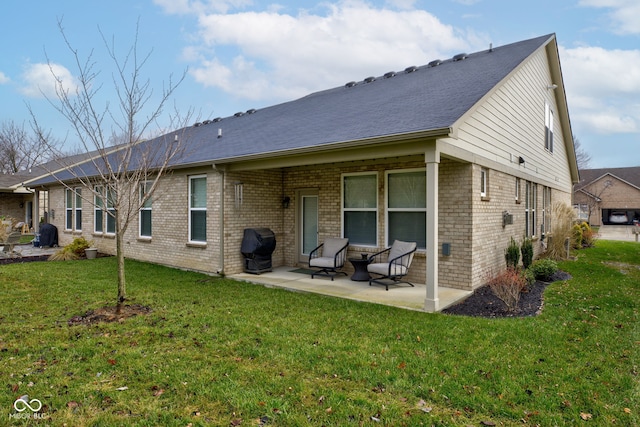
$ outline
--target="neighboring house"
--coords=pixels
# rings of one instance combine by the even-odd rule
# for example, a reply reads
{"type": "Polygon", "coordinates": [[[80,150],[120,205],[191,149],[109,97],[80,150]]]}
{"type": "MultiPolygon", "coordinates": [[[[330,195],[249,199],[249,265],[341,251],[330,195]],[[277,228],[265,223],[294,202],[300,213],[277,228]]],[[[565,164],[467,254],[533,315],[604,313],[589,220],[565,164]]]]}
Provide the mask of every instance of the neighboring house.
{"type": "MultiPolygon", "coordinates": [[[[417,241],[418,249],[408,279],[426,284],[424,310],[439,311],[439,286],[471,290],[484,284],[489,276],[505,268],[504,251],[512,237],[521,242],[524,235],[534,239],[536,254],[542,252],[541,236],[551,231],[551,202],[571,203],[572,185],[579,180],[555,34],[541,37],[389,73],[309,95],[298,100],[196,124],[174,133],[187,140],[190,149],[174,166],[171,174],[163,178],[157,194],[125,236],[127,257],[188,269],[229,274],[244,270],[240,247],[244,228],[266,227],[276,232],[277,248],[273,255],[273,266],[305,266],[311,249],[331,235],[350,238],[349,256],[372,253],[390,245],[395,239],[417,241]]],[[[74,205],[73,183],[66,189],[51,178],[31,182],[32,188],[49,187],[52,211],[66,213],[55,217],[62,245],[81,235],[94,240],[102,251],[114,253],[113,229],[106,206],[74,205]]],[[[162,144],[159,138],[139,145],[162,144]]],[[[59,179],[72,178],[60,173],[59,179]]]]}
{"type": "Polygon", "coordinates": [[[586,169],[580,171],[581,181],[574,186],[573,199],[573,205],[579,218],[588,221],[591,225],[630,224],[640,221],[640,167],[586,169]]]}
{"type": "Polygon", "coordinates": [[[34,179],[34,174],[24,173],[15,174],[0,174],[0,218],[10,218],[16,222],[22,222],[28,224],[30,228],[38,223],[34,224],[33,218],[39,213],[35,210],[34,195],[33,191],[23,186],[23,182],[34,179]]]}

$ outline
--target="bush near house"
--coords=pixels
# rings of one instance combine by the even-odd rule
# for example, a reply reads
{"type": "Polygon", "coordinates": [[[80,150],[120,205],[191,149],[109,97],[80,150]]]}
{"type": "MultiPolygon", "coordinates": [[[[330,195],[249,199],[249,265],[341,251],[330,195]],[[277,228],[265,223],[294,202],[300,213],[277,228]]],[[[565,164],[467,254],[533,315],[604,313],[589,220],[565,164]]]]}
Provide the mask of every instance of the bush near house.
{"type": "Polygon", "coordinates": [[[517,309],[518,303],[520,299],[520,295],[527,285],[527,280],[519,268],[510,267],[505,270],[490,280],[489,279],[488,285],[496,296],[506,304],[508,311],[513,311],[517,309]]]}
{"type": "Polygon", "coordinates": [[[558,267],[557,263],[553,260],[549,259],[541,259],[536,261],[531,265],[530,270],[536,280],[546,281],[546,282],[550,281],[553,275],[558,271],[558,267]]]}
{"type": "Polygon", "coordinates": [[[519,263],[520,257],[520,249],[518,245],[512,236],[508,246],[505,250],[505,257],[507,268],[517,268],[519,263]]]}
{"type": "Polygon", "coordinates": [[[521,246],[520,251],[521,249],[523,268],[526,269],[530,266],[533,260],[534,253],[532,240],[528,237],[524,237],[521,246]]]}
{"type": "Polygon", "coordinates": [[[85,256],[85,250],[92,246],[92,242],[88,241],[83,237],[79,237],[74,239],[71,243],[67,245],[49,257],[49,261],[54,261],[73,260],[78,259],[85,256]]]}

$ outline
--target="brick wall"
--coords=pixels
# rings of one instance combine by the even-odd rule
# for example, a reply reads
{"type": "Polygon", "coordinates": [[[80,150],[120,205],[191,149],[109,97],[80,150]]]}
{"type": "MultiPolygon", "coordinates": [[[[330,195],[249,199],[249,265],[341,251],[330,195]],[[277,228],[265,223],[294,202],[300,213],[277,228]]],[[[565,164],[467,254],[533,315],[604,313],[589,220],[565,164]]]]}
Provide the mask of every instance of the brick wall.
{"type": "MultiPolygon", "coordinates": [[[[342,235],[341,189],[343,173],[376,172],[378,179],[378,242],[376,247],[350,246],[348,257],[359,257],[361,253],[373,253],[387,246],[385,230],[385,171],[424,168],[424,161],[421,156],[389,160],[353,162],[272,170],[226,172],[223,179],[221,173],[209,167],[187,172],[177,172],[164,177],[153,201],[152,210],[153,235],[151,239],[138,239],[138,219],[134,219],[125,236],[125,253],[127,257],[183,268],[211,272],[221,272],[221,257],[224,253],[224,274],[234,274],[243,271],[244,261],[240,249],[244,228],[269,227],[276,234],[277,246],[272,258],[274,266],[306,266],[298,260],[296,221],[298,195],[303,191],[311,190],[318,193],[319,209],[319,240],[342,235]],[[207,245],[188,244],[188,209],[189,175],[205,174],[207,178],[207,245]],[[290,196],[290,206],[285,209],[282,204],[283,196],[290,196]],[[220,252],[222,223],[224,227],[224,251],[220,252]],[[220,198],[221,185],[224,185],[224,202],[220,198]]],[[[480,167],[443,158],[439,166],[439,281],[441,286],[470,289],[481,286],[491,274],[505,268],[504,251],[512,236],[520,243],[525,229],[525,204],[515,202],[515,177],[492,170],[488,170],[488,194],[484,199],[480,195],[480,167]],[[502,227],[502,211],[513,213],[513,224],[502,227]],[[442,256],[442,243],[450,243],[451,256],[442,256]]],[[[85,202],[83,213],[83,227],[81,232],[64,231],[64,190],[59,187],[51,190],[51,208],[57,212],[53,223],[59,228],[61,245],[67,244],[78,235],[94,240],[101,252],[115,253],[115,238],[93,234],[93,208],[85,202]]],[[[407,279],[424,284],[426,263],[424,251],[417,251],[407,279]]],[[[551,202],[570,202],[570,194],[553,190],[551,202]]],[[[538,185],[538,225],[542,217],[542,186],[538,185]]],[[[537,238],[533,243],[537,255],[542,249],[537,238]]],[[[347,262],[346,271],[352,273],[352,266],[347,262]]],[[[520,199],[524,200],[524,179],[520,199]]]]}

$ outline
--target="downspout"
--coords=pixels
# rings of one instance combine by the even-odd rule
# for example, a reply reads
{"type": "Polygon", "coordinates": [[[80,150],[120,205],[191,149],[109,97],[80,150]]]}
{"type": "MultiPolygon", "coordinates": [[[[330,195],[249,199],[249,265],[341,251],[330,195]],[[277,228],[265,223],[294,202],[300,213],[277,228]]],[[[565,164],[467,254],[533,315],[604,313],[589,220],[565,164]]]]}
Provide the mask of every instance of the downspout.
{"type": "Polygon", "coordinates": [[[224,276],[225,254],[225,229],[224,225],[225,221],[225,202],[224,204],[225,194],[224,190],[225,186],[225,170],[224,166],[216,166],[216,164],[212,164],[213,168],[220,174],[220,211],[219,218],[220,216],[219,233],[220,246],[219,249],[219,268],[217,272],[219,275],[224,276]]]}

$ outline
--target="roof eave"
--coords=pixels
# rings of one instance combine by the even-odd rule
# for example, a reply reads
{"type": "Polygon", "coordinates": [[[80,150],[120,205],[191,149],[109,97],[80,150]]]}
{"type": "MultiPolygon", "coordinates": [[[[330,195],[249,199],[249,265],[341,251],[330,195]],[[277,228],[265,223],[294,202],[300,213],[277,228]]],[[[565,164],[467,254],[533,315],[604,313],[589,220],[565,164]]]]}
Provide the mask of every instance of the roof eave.
{"type": "MultiPolygon", "coordinates": [[[[444,127],[433,129],[397,134],[373,137],[347,141],[342,141],[312,146],[276,151],[258,153],[247,155],[216,159],[207,164],[230,164],[240,162],[255,161],[294,156],[325,153],[334,151],[338,149],[346,149],[363,148],[367,146],[398,143],[419,139],[431,139],[451,136],[453,131],[451,127],[444,127]]],[[[198,166],[194,164],[184,166],[198,166]]]]}

